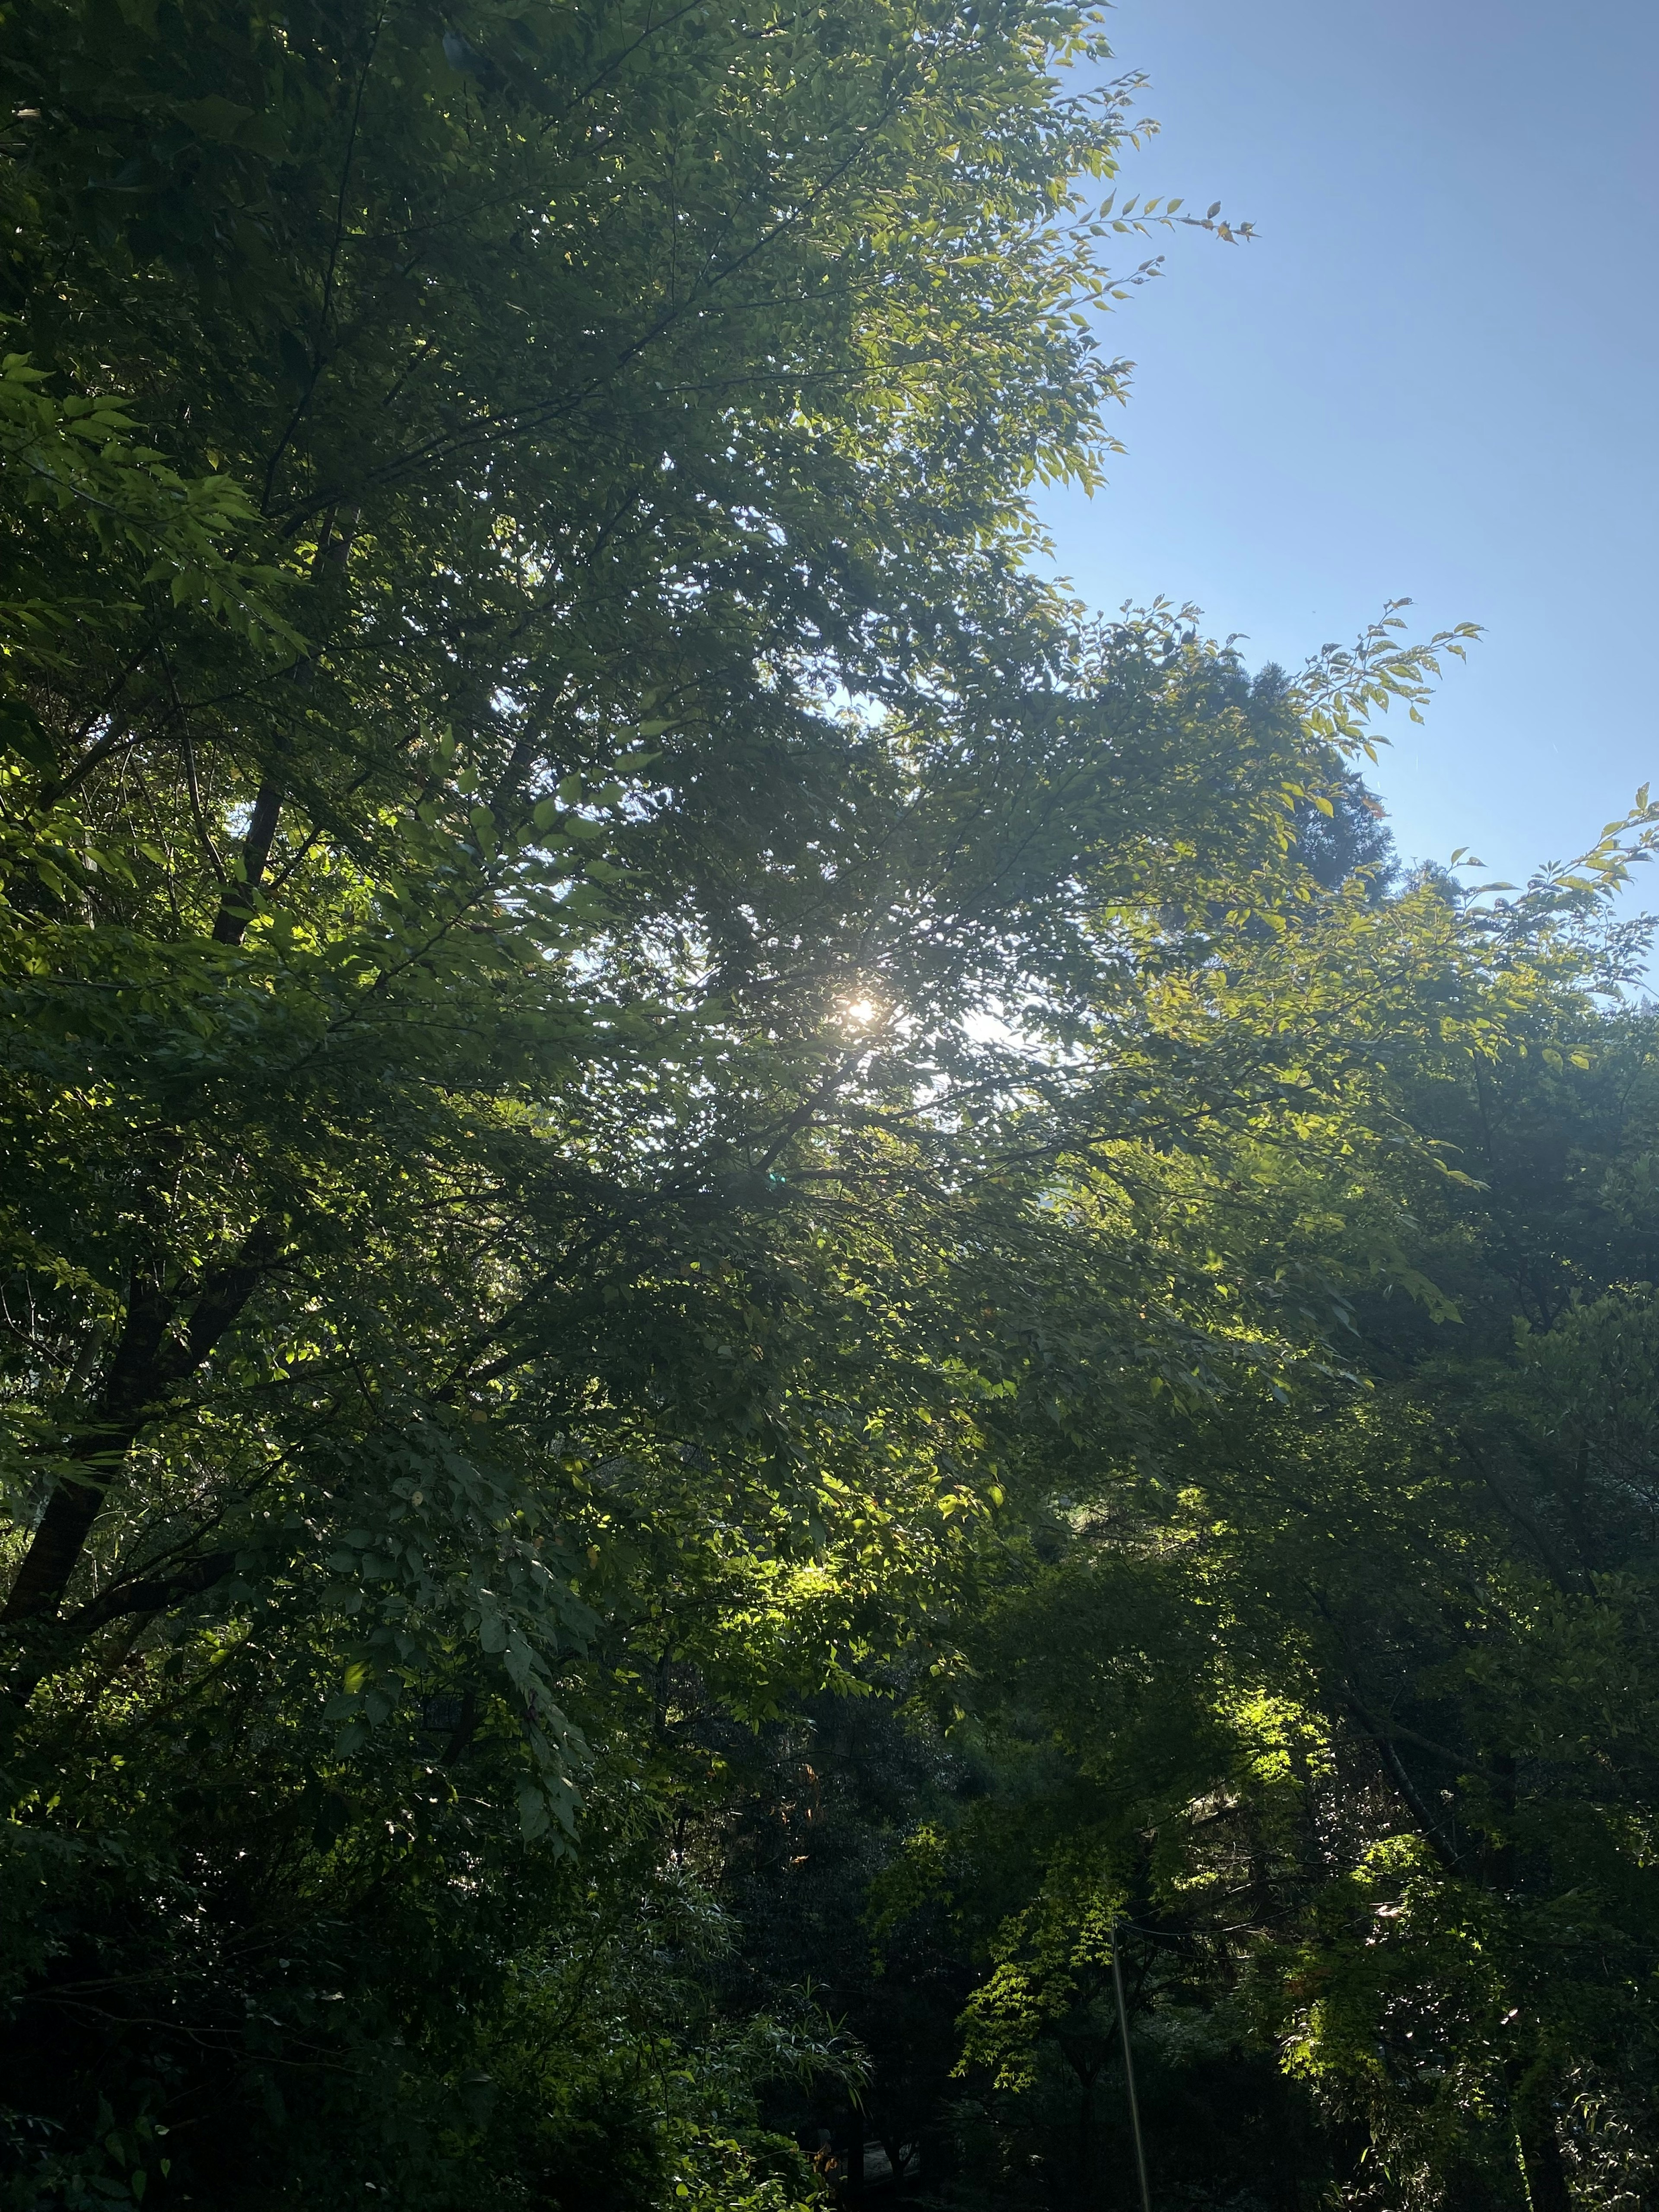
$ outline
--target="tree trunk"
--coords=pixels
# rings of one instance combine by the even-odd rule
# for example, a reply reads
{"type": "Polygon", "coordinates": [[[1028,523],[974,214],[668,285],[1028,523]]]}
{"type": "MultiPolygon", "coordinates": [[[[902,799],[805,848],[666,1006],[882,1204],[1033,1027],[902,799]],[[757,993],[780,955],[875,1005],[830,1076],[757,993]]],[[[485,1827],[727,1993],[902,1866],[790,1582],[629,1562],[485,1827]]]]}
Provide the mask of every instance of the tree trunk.
{"type": "MultiPolygon", "coordinates": [[[[179,1329],[181,1301],[164,1289],[162,1257],[154,1252],[131,1267],[125,1323],[88,1429],[71,1444],[69,1455],[86,1467],[85,1476],[58,1481],[0,1613],[0,1623],[54,1622],[106,1494],[117,1484],[133,1444],[168,1395],[206,1360],[241,1312],[281,1249],[282,1224],[270,1215],[256,1224],[233,1261],[208,1273],[199,1286],[187,1322],[179,1329]]],[[[51,1653],[51,1638],[42,1638],[9,1686],[13,1701],[26,1705],[40,1682],[63,1658],[51,1653]]]]}
{"type": "Polygon", "coordinates": [[[90,1430],[73,1443],[68,1455],[86,1464],[85,1477],[58,1480],[0,1613],[3,1622],[55,1614],[109,1486],[115,1480],[154,1395],[173,1307],[162,1289],[161,1266],[153,1259],[135,1264],[131,1273],[125,1319],[90,1430]]]}
{"type": "Polygon", "coordinates": [[[1572,2206],[1553,2117],[1546,2110],[1533,2109],[1519,2115],[1517,2129],[1532,2212],[1572,2212],[1572,2206]]]}

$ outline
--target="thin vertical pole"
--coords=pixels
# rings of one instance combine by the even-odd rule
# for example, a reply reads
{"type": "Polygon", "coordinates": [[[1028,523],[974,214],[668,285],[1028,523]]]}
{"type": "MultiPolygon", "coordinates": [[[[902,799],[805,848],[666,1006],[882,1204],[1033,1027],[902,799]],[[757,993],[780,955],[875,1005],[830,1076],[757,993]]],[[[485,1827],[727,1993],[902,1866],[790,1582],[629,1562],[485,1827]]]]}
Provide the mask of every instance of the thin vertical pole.
{"type": "Polygon", "coordinates": [[[1111,1940],[1112,1964],[1121,2046],[1142,2212],[1152,2212],[1152,2203],[1130,2043],[1128,2015],[1119,1951],[1118,1931],[1115,1924],[1111,1940]]]}

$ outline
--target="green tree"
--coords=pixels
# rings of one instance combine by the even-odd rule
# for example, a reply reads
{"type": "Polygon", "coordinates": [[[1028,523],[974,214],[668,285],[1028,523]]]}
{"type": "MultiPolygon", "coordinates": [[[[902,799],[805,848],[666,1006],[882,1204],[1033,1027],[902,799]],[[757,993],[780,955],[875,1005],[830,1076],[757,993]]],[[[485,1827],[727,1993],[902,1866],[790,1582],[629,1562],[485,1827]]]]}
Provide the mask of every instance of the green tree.
{"type": "Polygon", "coordinates": [[[1490,908],[1425,880],[1393,898],[1333,909],[1363,933],[1325,971],[1340,988],[1369,975],[1379,1052],[1354,1074],[1373,1092],[1358,1120],[1310,1119],[1291,1152],[1276,1128],[1248,1134],[1228,1166],[1179,1164],[1184,1251],[1197,1235],[1232,1292],[1233,1330],[1272,1352],[1213,1392],[1172,1394],[1127,1450],[1079,1455],[1047,1540],[967,1638],[1004,1781],[969,1817],[918,1845],[953,1895],[971,1899],[984,1979],[965,2016],[967,2057],[1030,2102],[1045,2051],[1080,2032],[1114,1914],[1139,1966],[1154,2154],[1166,2187],[1193,2182],[1178,2093],[1221,2057],[1240,2081],[1267,2053],[1312,2092],[1336,2131],[1291,2174],[1254,2150],[1248,2167],[1267,2202],[1290,2202],[1327,2164],[1368,2203],[1352,2150],[1365,2143],[1390,2203],[1555,2207],[1640,2201],[1650,2168],[1653,1915],[1646,1858],[1651,1426],[1650,1015],[1618,1010],[1643,933],[1594,927],[1599,890],[1621,866],[1609,847],[1490,908]],[[1346,1317],[1322,1327],[1306,1289],[1322,1279],[1346,1317]],[[1389,1109],[1419,1143],[1389,1143],[1389,1109]],[[1395,948],[1368,967],[1359,940],[1395,948]]]}
{"type": "MultiPolygon", "coordinates": [[[[1538,2192],[1574,2151],[1562,2100],[1614,2097],[1588,1971],[1551,2011],[1528,1992],[1589,1854],[1610,1865],[1594,1921],[1640,1951],[1639,1799],[1533,1785],[1515,1722],[1578,1645],[1602,1695],[1646,1618],[1629,1530],[1572,1565],[1560,1450],[1534,1443],[1559,1355],[1581,1380],[1646,1310],[1626,1261],[1556,1250],[1578,1200],[1489,1205],[1467,1156],[1501,1072],[1538,1146],[1601,1045],[1577,917],[1623,866],[1620,841],[1487,922],[1429,880],[1392,888],[1352,763],[1373,708],[1418,702],[1435,663],[1387,617],[1354,651],[1255,678],[1171,608],[1102,624],[1032,579],[1034,484],[1098,478],[1122,371],[1098,349],[1103,244],[1192,217],[1108,201],[1136,88],[1071,88],[1106,58],[1094,19],[1045,0],[663,9],[630,0],[433,9],[57,2],[7,14],[0,520],[15,586],[0,630],[4,1357],[7,2115],[16,2202],[476,2203],[797,2204],[817,2186],[756,2100],[804,2073],[844,2101],[859,2063],[752,1945],[780,1887],[744,1887],[739,1771],[696,1729],[790,1730],[872,1692],[983,1731],[984,1802],[917,1803],[921,1861],[988,1869],[951,1942],[907,1920],[917,1974],[994,1968],[972,2033],[1007,2076],[1056,2021],[1096,2073],[1100,1922],[1124,1899],[1189,1961],[1186,2027],[1222,2002],[1279,2026],[1323,1974],[1345,1996],[1295,2027],[1294,2061],[1328,2102],[1350,2101],[1401,2171],[1474,2171],[1514,2120],[1538,2192]],[[1384,1985],[1338,1904],[1363,1892],[1395,1908],[1397,1986],[1460,1991],[1454,2094],[1359,2066],[1384,1985]],[[1248,1829],[1261,1940],[1226,1933],[1222,1842],[1248,1829]],[[1458,1747],[1455,1835],[1419,1771],[1424,1743],[1458,1747]],[[1314,1878],[1295,1839],[1329,1799],[1348,1840],[1314,1878]],[[1444,1351],[1454,1308],[1490,1315],[1477,1370],[1444,1351]],[[1460,1643],[1445,1608],[1478,1552],[1486,1575],[1460,1643]],[[1512,1344],[1500,1280],[1561,1353],[1512,1344]],[[1498,1486],[1443,1469],[1448,1420],[1498,1486]],[[1500,1997],[1523,2025],[1480,2056],[1500,1997]]],[[[915,2088],[890,2051],[866,2109],[899,2142],[915,2088]]],[[[872,1872],[907,1867],[893,1802],[872,1872]]],[[[1636,1360],[1616,1451],[1644,1432],[1636,1360]]],[[[858,1884],[818,1864],[837,1913],[858,1884]]]]}
{"type": "Polygon", "coordinates": [[[1024,571],[1036,478],[1095,476],[1118,377],[1085,313],[1111,289],[1097,244],[1146,227],[1081,196],[1113,174],[1128,92],[1067,93],[1054,72],[1104,51],[1071,8],[654,10],[597,4],[489,10],[48,5],[7,15],[3,526],[16,590],[5,614],[3,860],[8,1775],[11,1967],[28,1989],[10,2073],[27,2193],[397,2190],[441,2203],[525,2181],[463,2094],[541,1913],[558,1911],[584,1772],[589,1857],[641,1894],[625,1840],[662,1799],[649,1686],[665,1655],[693,1650],[737,1710],[760,1713],[907,1639],[969,1562],[997,1491],[986,1412],[1023,1385],[1022,1238],[1061,1265],[1039,1194],[1052,1134],[1023,1163],[975,1133],[1027,1083],[1033,1054],[963,1026],[991,999],[1072,1029],[1115,957],[1097,919],[1241,850],[1271,869],[1286,852],[1282,789],[1334,765],[1289,711],[1252,712],[1167,621],[1092,635],[1024,571]]]}

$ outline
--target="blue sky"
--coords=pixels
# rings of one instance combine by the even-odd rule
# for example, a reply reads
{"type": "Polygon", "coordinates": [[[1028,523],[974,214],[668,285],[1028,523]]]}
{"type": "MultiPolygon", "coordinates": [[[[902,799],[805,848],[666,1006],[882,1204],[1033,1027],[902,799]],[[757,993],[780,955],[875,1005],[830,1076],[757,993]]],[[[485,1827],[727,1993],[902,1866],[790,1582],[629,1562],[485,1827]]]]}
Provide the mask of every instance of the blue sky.
{"type": "MultiPolygon", "coordinates": [[[[1425,728],[1390,716],[1393,744],[1372,775],[1406,857],[1445,857],[1462,845],[1508,877],[1581,850],[1659,769],[1659,673],[1653,666],[1659,550],[1659,0],[1580,0],[1565,9],[1514,0],[1123,0],[1109,20],[1120,64],[1152,77],[1145,104],[1164,129],[1125,168],[1126,190],[1181,194],[1259,225],[1257,242],[1231,249],[1191,232],[1158,239],[1167,271],[1114,315],[1107,340],[1137,364],[1108,489],[1044,499],[1061,571],[1098,607],[1163,593],[1203,605],[1212,633],[1247,632],[1246,655],[1295,665],[1325,639],[1348,640],[1391,598],[1411,597],[1407,618],[1426,629],[1470,618],[1487,631],[1463,668],[1453,662],[1425,728]]],[[[1659,906],[1659,868],[1638,879],[1640,904],[1659,906]]]]}

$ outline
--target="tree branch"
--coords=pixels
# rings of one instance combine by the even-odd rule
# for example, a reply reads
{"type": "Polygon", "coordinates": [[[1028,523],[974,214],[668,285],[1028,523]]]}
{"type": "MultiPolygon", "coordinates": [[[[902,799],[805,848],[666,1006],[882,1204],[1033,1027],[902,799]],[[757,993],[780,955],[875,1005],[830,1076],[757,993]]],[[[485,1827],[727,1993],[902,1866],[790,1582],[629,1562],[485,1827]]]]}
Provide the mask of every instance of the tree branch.
{"type": "MultiPolygon", "coordinates": [[[[182,1337],[173,1333],[180,1300],[164,1288],[161,1258],[155,1254],[135,1262],[131,1274],[126,1318],[93,1422],[72,1443],[68,1455],[86,1471],[59,1479],[2,1609],[0,1623],[55,1617],[106,1497],[137,1437],[168,1392],[204,1363],[239,1316],[280,1250],[283,1224],[274,1215],[257,1222],[234,1261],[207,1273],[182,1337]]],[[[27,1683],[30,1695],[40,1675],[27,1683]]]]}

